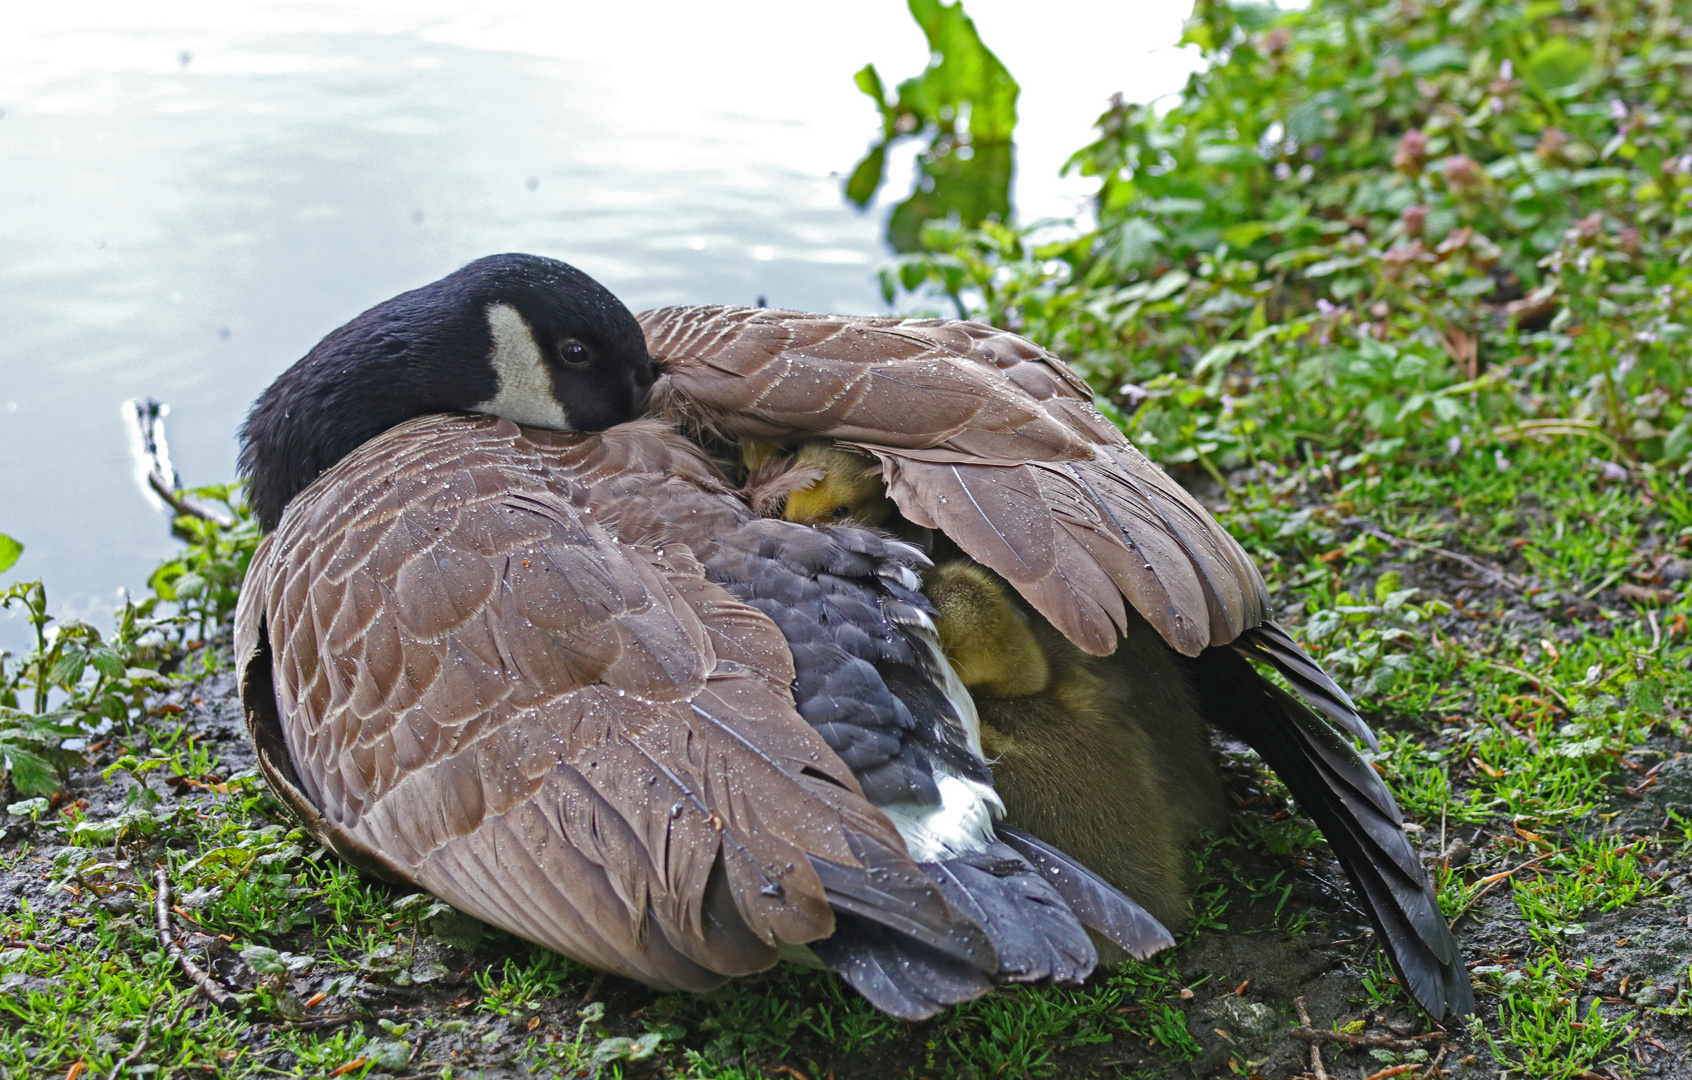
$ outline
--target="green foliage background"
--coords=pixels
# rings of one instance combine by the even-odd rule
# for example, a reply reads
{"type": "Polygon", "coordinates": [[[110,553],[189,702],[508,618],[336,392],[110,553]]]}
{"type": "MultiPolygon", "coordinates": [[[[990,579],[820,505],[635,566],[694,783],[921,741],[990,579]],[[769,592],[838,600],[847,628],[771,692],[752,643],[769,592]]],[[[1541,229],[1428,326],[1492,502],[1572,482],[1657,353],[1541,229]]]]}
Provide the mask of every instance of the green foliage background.
{"type": "Polygon", "coordinates": [[[958,311],[1019,329],[1071,359],[1126,418],[1136,442],[1160,460],[1228,467],[1254,458],[1340,449],[1438,454],[1533,440],[1580,438],[1607,459],[1683,463],[1692,449],[1685,312],[1692,281],[1692,155],[1692,70],[1683,4],[1320,0],[1297,12],[1200,0],[1184,34],[1208,63],[1171,102],[1112,105],[1068,167],[1099,180],[1095,228],[1064,238],[960,217],[926,226],[922,247],[884,272],[884,290],[945,296],[958,311]]]}

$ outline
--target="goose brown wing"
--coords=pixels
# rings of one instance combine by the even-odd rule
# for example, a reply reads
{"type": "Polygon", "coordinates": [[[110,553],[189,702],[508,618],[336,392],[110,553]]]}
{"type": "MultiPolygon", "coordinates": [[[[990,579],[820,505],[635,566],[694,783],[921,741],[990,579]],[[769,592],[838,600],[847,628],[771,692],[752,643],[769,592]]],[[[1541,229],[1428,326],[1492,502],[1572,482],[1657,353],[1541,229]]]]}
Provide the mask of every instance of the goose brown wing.
{"type": "MultiPolygon", "coordinates": [[[[562,456],[505,421],[435,416],[405,424],[364,445],[297,498],[254,559],[237,618],[237,652],[244,704],[268,776],[324,842],[356,864],[421,886],[481,919],[599,967],[661,987],[700,989],[775,963],[778,945],[824,939],[836,929],[832,906],[872,894],[887,926],[989,972],[993,951],[910,861],[892,825],[864,800],[850,772],[793,709],[788,646],[769,621],[708,581],[685,546],[661,550],[618,542],[594,519],[562,456]]],[[[666,452],[661,439],[581,458],[589,472],[629,454],[666,452]]],[[[614,433],[576,438],[616,443],[614,433]]]]}
{"type": "Polygon", "coordinates": [[[665,373],[653,390],[655,411],[693,429],[770,439],[829,438],[856,445],[880,459],[890,494],[906,518],[946,533],[973,558],[999,573],[1077,645],[1099,656],[1113,651],[1127,623],[1125,603],[1141,613],[1171,645],[1187,656],[1232,640],[1265,617],[1268,602],[1260,576],[1239,545],[1188,494],[1140,454],[1092,405],[1092,390],[1057,358],[1017,335],[969,322],[821,316],[743,308],[665,308],[639,315],[653,357],[665,373]]]}

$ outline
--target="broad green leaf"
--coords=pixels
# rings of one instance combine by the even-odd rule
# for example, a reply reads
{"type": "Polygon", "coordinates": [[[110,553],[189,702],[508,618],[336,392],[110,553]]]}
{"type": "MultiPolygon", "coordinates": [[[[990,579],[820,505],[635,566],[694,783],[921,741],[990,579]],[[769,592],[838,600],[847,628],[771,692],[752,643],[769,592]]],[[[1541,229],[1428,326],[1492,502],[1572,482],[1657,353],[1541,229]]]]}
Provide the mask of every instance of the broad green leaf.
{"type": "Polygon", "coordinates": [[[5,534],[0,534],[0,572],[10,569],[17,561],[23,550],[23,546],[20,542],[5,534]]]}
{"type": "Polygon", "coordinates": [[[1170,270],[1158,278],[1145,295],[1146,302],[1153,303],[1164,300],[1189,284],[1193,278],[1185,270],[1170,270]]]}
{"type": "Polygon", "coordinates": [[[258,974],[286,975],[289,969],[277,950],[265,946],[253,945],[242,950],[241,955],[243,960],[258,974]]]}
{"type": "Polygon", "coordinates": [[[1234,170],[1250,168],[1264,165],[1264,159],[1252,148],[1230,144],[1211,144],[1199,148],[1197,155],[1198,161],[1202,164],[1214,165],[1222,168],[1234,170]]]}
{"type": "Polygon", "coordinates": [[[882,81],[873,63],[867,65],[854,74],[854,83],[861,91],[872,98],[883,111],[887,113],[886,96],[882,81]]]}
{"type": "Polygon", "coordinates": [[[909,9],[926,36],[933,58],[924,73],[899,85],[899,106],[925,117],[946,118],[941,110],[951,108],[955,116],[965,102],[969,103],[968,129],[974,142],[1009,142],[1016,122],[1016,103],[1020,88],[995,55],[986,48],[960,2],[948,5],[941,0],[909,0],[909,9]]]}
{"type": "Polygon", "coordinates": [[[867,206],[882,182],[885,173],[886,143],[882,142],[872,148],[854,169],[845,186],[845,196],[859,207],[867,206]]]}
{"type": "Polygon", "coordinates": [[[1528,58],[1526,66],[1529,73],[1547,91],[1573,85],[1581,81],[1591,67],[1593,56],[1590,47],[1563,37],[1554,37],[1549,39],[1528,58]]]}
{"type": "Polygon", "coordinates": [[[0,750],[10,762],[13,783],[20,794],[39,796],[51,795],[59,790],[63,773],[50,758],[31,748],[9,741],[0,741],[0,750]]]}
{"type": "Polygon", "coordinates": [[[1222,231],[1222,239],[1232,247],[1244,248],[1272,231],[1274,227],[1271,222],[1253,221],[1230,226],[1222,231]]]}
{"type": "Polygon", "coordinates": [[[1663,446],[1663,456],[1666,460],[1677,461],[1692,454],[1692,412],[1690,412],[1668,433],[1663,446]]]}
{"type": "Polygon", "coordinates": [[[123,678],[127,669],[121,657],[108,645],[98,645],[89,651],[89,661],[100,674],[113,679],[123,678]]]}
{"type": "Polygon", "coordinates": [[[1130,217],[1122,222],[1115,230],[1111,245],[1111,261],[1117,268],[1124,270],[1142,266],[1152,261],[1157,253],[1157,245],[1164,240],[1164,233],[1149,220],[1139,217],[1130,217]]]}
{"type": "Polygon", "coordinates": [[[197,573],[191,571],[182,575],[173,582],[174,593],[177,598],[193,598],[201,595],[206,591],[207,583],[204,577],[197,573]]]}
{"type": "Polygon", "coordinates": [[[903,252],[921,250],[921,230],[927,221],[956,217],[961,224],[974,225],[991,217],[1008,218],[1010,214],[1010,183],[1013,171],[1013,146],[1009,143],[974,143],[967,158],[956,151],[924,163],[918,190],[896,208],[889,220],[887,239],[895,250],[903,252]]]}
{"type": "Polygon", "coordinates": [[[49,670],[48,681],[56,685],[68,686],[80,680],[87,662],[87,653],[79,647],[69,646],[49,670]]]}
{"type": "Polygon", "coordinates": [[[1468,65],[1468,56],[1461,47],[1450,43],[1442,43],[1431,46],[1416,53],[1405,62],[1405,69],[1416,75],[1429,75],[1444,69],[1465,69],[1468,65]]]}

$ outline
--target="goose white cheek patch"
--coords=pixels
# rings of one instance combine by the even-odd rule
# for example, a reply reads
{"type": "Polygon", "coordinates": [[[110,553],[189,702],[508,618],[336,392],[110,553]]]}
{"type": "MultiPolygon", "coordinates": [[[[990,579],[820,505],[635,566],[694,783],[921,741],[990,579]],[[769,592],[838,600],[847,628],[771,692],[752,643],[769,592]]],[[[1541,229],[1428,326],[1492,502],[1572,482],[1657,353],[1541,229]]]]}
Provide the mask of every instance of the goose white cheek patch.
{"type": "Polygon", "coordinates": [[[508,303],[489,304],[486,313],[493,344],[490,359],[498,380],[498,391],[492,399],[473,406],[473,411],[505,418],[520,424],[556,430],[571,430],[572,426],[564,410],[554,395],[550,374],[529,326],[518,311],[508,303]]]}

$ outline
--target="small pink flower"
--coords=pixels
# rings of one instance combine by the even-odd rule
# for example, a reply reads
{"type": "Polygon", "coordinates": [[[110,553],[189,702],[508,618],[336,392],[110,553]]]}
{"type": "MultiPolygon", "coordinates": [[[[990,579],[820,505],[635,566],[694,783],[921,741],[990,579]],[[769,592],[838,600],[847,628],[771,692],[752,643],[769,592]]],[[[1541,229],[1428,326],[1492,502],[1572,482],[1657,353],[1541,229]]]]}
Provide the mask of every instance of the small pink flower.
{"type": "Polygon", "coordinates": [[[1447,184],[1456,189],[1470,189],[1478,186],[1483,182],[1484,176],[1480,166],[1472,158],[1458,153],[1444,160],[1442,171],[1447,184]]]}
{"type": "Polygon", "coordinates": [[[1392,165],[1396,170],[1412,175],[1419,173],[1426,158],[1427,137],[1420,129],[1411,129],[1402,136],[1395,150],[1392,160],[1392,165]]]}
{"type": "Polygon", "coordinates": [[[1542,132],[1539,141],[1535,148],[1535,153],[1541,160],[1549,163],[1560,157],[1562,150],[1566,147],[1570,140],[1568,135],[1556,127],[1546,127],[1542,132]]]}
{"type": "Polygon", "coordinates": [[[1401,216],[1402,230],[1405,235],[1413,238],[1420,237],[1423,233],[1429,209],[1425,204],[1414,204],[1405,208],[1401,216]]]}

